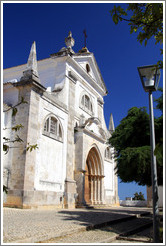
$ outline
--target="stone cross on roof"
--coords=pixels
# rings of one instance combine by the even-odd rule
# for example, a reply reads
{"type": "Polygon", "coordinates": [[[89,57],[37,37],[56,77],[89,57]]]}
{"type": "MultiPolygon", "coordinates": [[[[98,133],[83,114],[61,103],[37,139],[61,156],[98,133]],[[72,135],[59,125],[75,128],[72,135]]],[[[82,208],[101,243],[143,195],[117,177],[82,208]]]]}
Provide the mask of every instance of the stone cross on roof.
{"type": "Polygon", "coordinates": [[[83,31],[85,39],[84,40],[84,47],[86,47],[86,38],[88,37],[86,33],[86,32],[85,28],[84,31],[83,31]]]}

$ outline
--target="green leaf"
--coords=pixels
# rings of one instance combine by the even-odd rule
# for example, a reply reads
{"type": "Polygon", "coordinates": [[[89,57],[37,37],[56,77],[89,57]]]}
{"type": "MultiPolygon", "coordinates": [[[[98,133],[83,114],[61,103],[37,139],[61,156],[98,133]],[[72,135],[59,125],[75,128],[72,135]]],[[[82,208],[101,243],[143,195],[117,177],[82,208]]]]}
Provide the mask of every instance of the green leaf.
{"type": "Polygon", "coordinates": [[[17,131],[21,129],[22,127],[23,129],[23,125],[22,124],[18,124],[20,125],[17,125],[13,127],[12,126],[12,130],[16,132],[17,131]]]}
{"type": "Polygon", "coordinates": [[[9,146],[5,144],[3,144],[3,150],[5,153],[6,154],[7,154],[9,150],[9,146]]]}
{"type": "Polygon", "coordinates": [[[130,34],[134,33],[132,32],[134,31],[132,25],[130,29],[130,34]]]}
{"type": "Polygon", "coordinates": [[[7,195],[8,192],[8,190],[7,186],[3,185],[3,193],[4,191],[7,195]]]}
{"type": "Polygon", "coordinates": [[[28,142],[28,145],[26,149],[27,151],[31,150],[29,151],[32,152],[32,150],[36,150],[38,148],[37,144],[33,145],[30,145],[28,142]]]}
{"type": "Polygon", "coordinates": [[[115,15],[113,15],[113,20],[115,24],[118,24],[118,17],[115,13],[115,15]]]}
{"type": "Polygon", "coordinates": [[[163,4],[161,3],[130,3],[126,5],[128,6],[127,7],[125,11],[121,6],[114,6],[113,10],[111,12],[115,24],[118,24],[119,21],[123,21],[129,23],[127,24],[131,27],[130,32],[131,33],[136,32],[138,33],[137,38],[138,42],[141,44],[145,41],[145,45],[146,47],[147,43],[148,42],[144,40],[148,40],[154,38],[155,38],[155,44],[159,44],[161,45],[163,41],[163,4]],[[126,16],[127,14],[130,18],[122,18],[122,16],[126,16]]]}
{"type": "Polygon", "coordinates": [[[4,137],[3,136],[3,140],[8,141],[11,139],[4,137]]]}
{"type": "Polygon", "coordinates": [[[23,142],[23,140],[17,135],[15,138],[16,139],[12,142],[23,142]]]}
{"type": "Polygon", "coordinates": [[[17,108],[13,108],[12,112],[12,116],[15,116],[16,115],[18,111],[17,108]]]}
{"type": "Polygon", "coordinates": [[[21,97],[21,103],[23,103],[27,104],[28,102],[24,100],[24,97],[21,97]]]}

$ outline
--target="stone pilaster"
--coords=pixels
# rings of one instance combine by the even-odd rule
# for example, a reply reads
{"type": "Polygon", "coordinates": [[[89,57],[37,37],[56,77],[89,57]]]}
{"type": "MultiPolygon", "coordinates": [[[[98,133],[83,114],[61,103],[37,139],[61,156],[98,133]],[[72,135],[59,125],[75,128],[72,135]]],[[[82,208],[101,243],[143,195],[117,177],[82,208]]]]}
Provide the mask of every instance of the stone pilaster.
{"type": "Polygon", "coordinates": [[[99,205],[100,201],[100,186],[99,181],[100,183],[99,178],[99,176],[97,176],[97,202],[99,205]]]}
{"type": "Polygon", "coordinates": [[[27,103],[20,104],[18,107],[18,111],[15,117],[15,121],[14,121],[13,125],[22,124],[23,128],[17,133],[23,142],[14,144],[16,148],[13,149],[13,154],[11,171],[10,186],[9,184],[10,189],[8,193],[5,205],[15,207],[19,207],[23,208],[29,207],[33,204],[34,188],[35,171],[36,153],[36,149],[31,152],[26,150],[28,143],[32,145],[37,144],[38,137],[39,131],[38,119],[39,101],[40,97],[41,89],[37,84],[33,83],[35,81],[20,81],[17,85],[19,92],[19,96],[18,101],[20,103],[22,96],[27,103]]]}
{"type": "Polygon", "coordinates": [[[93,193],[94,197],[94,204],[96,204],[96,198],[97,200],[96,194],[97,182],[96,184],[97,180],[95,175],[94,178],[94,182],[93,186],[94,194],[93,193]]]}
{"type": "Polygon", "coordinates": [[[75,105],[75,84],[73,81],[69,80],[69,93],[68,112],[69,110],[68,119],[68,126],[67,130],[68,134],[67,139],[67,156],[66,171],[65,190],[65,208],[73,208],[75,207],[76,193],[76,183],[74,180],[74,153],[74,127],[75,105]]]}
{"type": "Polygon", "coordinates": [[[104,176],[101,176],[101,198],[102,204],[105,204],[105,198],[104,185],[104,176]]]}
{"type": "MultiPolygon", "coordinates": [[[[32,88],[31,93],[31,98],[29,108],[29,118],[27,136],[27,143],[34,145],[38,143],[39,136],[40,132],[39,111],[39,107],[40,97],[39,91],[35,91],[34,88],[32,88]]],[[[29,206],[31,202],[28,196],[32,196],[33,192],[34,192],[35,169],[36,161],[36,157],[37,149],[32,151],[27,151],[26,155],[25,166],[24,188],[24,193],[23,206],[29,206]]]]}
{"type": "Polygon", "coordinates": [[[23,141],[24,142],[18,143],[16,142],[14,146],[15,148],[12,149],[13,153],[10,178],[9,185],[9,190],[7,195],[6,204],[4,205],[15,207],[22,207],[23,201],[24,180],[25,174],[26,149],[27,142],[28,120],[29,111],[30,99],[30,87],[28,86],[25,88],[21,87],[17,89],[19,90],[18,102],[22,101],[21,100],[22,96],[27,103],[28,104],[22,104],[17,107],[18,112],[17,113],[15,117],[14,115],[13,122],[13,126],[21,124],[23,125],[23,128],[18,131],[20,132],[16,132],[15,135],[19,135],[19,136],[23,141]]]}
{"type": "Polygon", "coordinates": [[[91,182],[91,199],[90,197],[91,201],[91,204],[93,204],[93,176],[92,175],[90,176],[91,182]]]}
{"type": "Polygon", "coordinates": [[[77,205],[79,206],[83,206],[81,205],[85,204],[84,194],[85,186],[84,188],[85,182],[85,170],[78,170],[80,171],[75,171],[75,178],[77,185],[77,205]]]}
{"type": "Polygon", "coordinates": [[[103,202],[102,195],[102,177],[100,177],[100,204],[104,203],[103,202]]]}

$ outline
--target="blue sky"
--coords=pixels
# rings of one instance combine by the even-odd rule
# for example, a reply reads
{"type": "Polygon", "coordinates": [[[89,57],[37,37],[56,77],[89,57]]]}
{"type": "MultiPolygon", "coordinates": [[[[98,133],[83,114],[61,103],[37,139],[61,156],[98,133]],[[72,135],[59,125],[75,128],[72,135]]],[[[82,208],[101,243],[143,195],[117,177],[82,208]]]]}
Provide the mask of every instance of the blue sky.
{"type": "MultiPolygon", "coordinates": [[[[146,47],[137,42],[136,34],[130,34],[129,26],[125,23],[114,24],[111,16],[109,12],[113,7],[115,3],[27,3],[5,3],[3,15],[3,62],[4,68],[25,64],[28,58],[32,42],[35,40],[37,48],[37,60],[49,57],[49,55],[58,51],[65,46],[64,39],[68,36],[68,32],[71,31],[75,40],[74,52],[78,52],[84,45],[84,39],[83,30],[86,29],[87,33],[87,47],[89,51],[94,53],[97,62],[109,93],[104,99],[104,112],[107,126],[108,126],[110,114],[113,113],[115,128],[127,114],[128,109],[134,106],[140,107],[145,106],[148,108],[148,94],[144,92],[138,75],[137,68],[139,66],[155,64],[160,58],[160,45],[155,45],[153,40],[150,40],[146,47]]],[[[119,195],[121,200],[128,196],[132,196],[136,192],[142,191],[146,198],[146,188],[138,186],[134,184],[123,184],[119,182],[119,195]]],[[[152,94],[157,98],[160,94],[158,91],[152,94]]],[[[158,86],[162,86],[162,75],[158,86]]],[[[155,115],[158,116],[159,111],[155,111],[155,115]]],[[[121,4],[122,7],[126,7],[125,3],[121,4]]]]}

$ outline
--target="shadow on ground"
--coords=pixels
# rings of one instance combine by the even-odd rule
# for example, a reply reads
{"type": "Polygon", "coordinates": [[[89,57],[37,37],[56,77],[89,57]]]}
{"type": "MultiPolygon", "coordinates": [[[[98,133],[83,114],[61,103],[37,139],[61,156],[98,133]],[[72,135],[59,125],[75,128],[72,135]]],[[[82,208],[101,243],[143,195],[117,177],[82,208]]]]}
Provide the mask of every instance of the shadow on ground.
{"type": "Polygon", "coordinates": [[[126,230],[132,230],[133,226],[134,224],[134,226],[147,223],[151,221],[151,217],[145,218],[140,218],[142,217],[137,218],[136,215],[147,212],[147,210],[142,210],[124,209],[120,208],[122,209],[98,209],[88,210],[90,209],[84,210],[76,209],[71,211],[65,210],[60,211],[57,213],[61,213],[65,214],[64,220],[72,220],[74,224],[75,223],[80,223],[80,221],[83,226],[87,226],[87,229],[98,229],[117,233],[119,234],[124,232],[126,230]]]}

